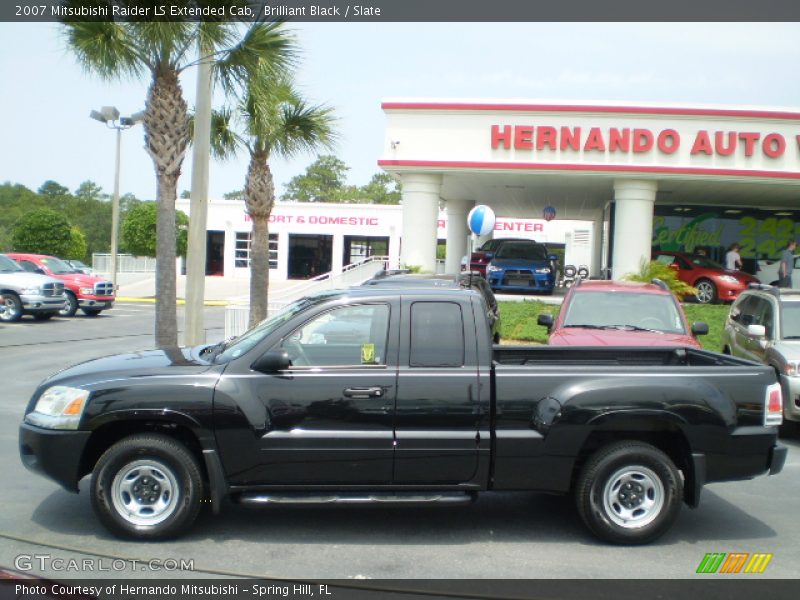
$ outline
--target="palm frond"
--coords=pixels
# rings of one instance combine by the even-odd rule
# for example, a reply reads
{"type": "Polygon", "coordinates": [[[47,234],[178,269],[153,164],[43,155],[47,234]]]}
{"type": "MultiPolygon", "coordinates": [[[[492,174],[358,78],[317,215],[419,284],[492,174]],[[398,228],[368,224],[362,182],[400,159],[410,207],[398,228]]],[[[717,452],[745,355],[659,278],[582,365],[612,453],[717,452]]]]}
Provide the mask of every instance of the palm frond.
{"type": "Polygon", "coordinates": [[[139,76],[147,69],[152,68],[150,57],[140,50],[132,25],[121,23],[97,21],[91,22],[77,22],[69,21],[62,24],[67,45],[75,55],[80,65],[86,70],[97,74],[104,79],[114,79],[128,76],[135,77],[139,76]]]}

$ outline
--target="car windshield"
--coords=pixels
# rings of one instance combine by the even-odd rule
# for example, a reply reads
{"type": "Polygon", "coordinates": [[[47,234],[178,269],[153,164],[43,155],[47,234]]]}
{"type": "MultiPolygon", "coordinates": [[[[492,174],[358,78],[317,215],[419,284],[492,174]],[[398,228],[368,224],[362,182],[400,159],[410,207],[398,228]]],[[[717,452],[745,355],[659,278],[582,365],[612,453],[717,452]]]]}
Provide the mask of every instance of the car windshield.
{"type": "Polygon", "coordinates": [[[250,350],[272,332],[301,312],[314,305],[327,300],[332,294],[327,293],[300,299],[274,314],[236,338],[224,344],[223,350],[216,359],[221,362],[226,362],[237,358],[250,350]]]}
{"type": "Polygon", "coordinates": [[[52,273],[58,275],[69,274],[77,271],[72,267],[63,261],[59,259],[55,258],[42,258],[41,262],[45,264],[52,273]]]}
{"type": "Polygon", "coordinates": [[[569,303],[562,327],[614,328],[627,328],[659,331],[669,333],[686,334],[686,329],[676,303],[672,296],[659,294],[628,292],[599,292],[589,291],[583,292],[575,291],[569,303]]]}
{"type": "Polygon", "coordinates": [[[781,319],[781,338],[788,339],[800,340],[800,301],[796,300],[782,302],[781,319]]]}
{"type": "Polygon", "coordinates": [[[477,251],[482,252],[487,252],[494,251],[498,244],[502,240],[493,239],[485,242],[477,251]]]}
{"type": "Polygon", "coordinates": [[[691,256],[690,259],[693,264],[700,267],[705,268],[724,270],[725,268],[720,264],[714,261],[707,257],[701,256],[691,256]]]}
{"type": "Polygon", "coordinates": [[[517,259],[537,261],[540,260],[547,260],[547,255],[546,248],[540,244],[518,243],[506,243],[501,246],[496,255],[497,258],[504,259],[517,259]]]}
{"type": "Polygon", "coordinates": [[[0,272],[7,273],[15,272],[24,271],[16,262],[9,258],[5,256],[0,256],[0,272]]]}

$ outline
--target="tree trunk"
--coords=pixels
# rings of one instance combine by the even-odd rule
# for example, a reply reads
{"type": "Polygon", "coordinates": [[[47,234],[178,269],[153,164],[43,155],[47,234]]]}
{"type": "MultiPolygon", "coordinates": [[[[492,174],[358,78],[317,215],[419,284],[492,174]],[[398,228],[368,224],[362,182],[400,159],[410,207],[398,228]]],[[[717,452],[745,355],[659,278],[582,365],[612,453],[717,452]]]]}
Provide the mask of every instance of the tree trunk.
{"type": "Polygon", "coordinates": [[[189,139],[187,105],[183,98],[177,72],[168,65],[155,70],[147,98],[144,123],[145,133],[145,147],[153,161],[157,177],[157,199],[158,203],[156,253],[157,264],[156,281],[156,299],[155,340],[158,348],[178,346],[176,308],[176,253],[175,204],[177,193],[177,184],[189,139]]]}
{"type": "Polygon", "coordinates": [[[252,229],[250,253],[250,309],[249,326],[253,326],[267,317],[269,276],[269,218],[274,202],[274,184],[268,161],[268,152],[252,152],[245,187],[245,197],[246,209],[252,220],[252,229]]]}

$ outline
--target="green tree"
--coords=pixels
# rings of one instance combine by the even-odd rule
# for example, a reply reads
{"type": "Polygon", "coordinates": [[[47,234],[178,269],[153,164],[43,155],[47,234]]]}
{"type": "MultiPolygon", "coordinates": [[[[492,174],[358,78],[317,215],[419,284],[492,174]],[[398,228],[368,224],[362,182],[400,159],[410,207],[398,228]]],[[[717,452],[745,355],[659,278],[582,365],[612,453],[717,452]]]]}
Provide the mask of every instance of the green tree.
{"type": "MultiPolygon", "coordinates": [[[[158,205],[154,202],[143,202],[128,210],[121,227],[121,245],[126,251],[137,256],[157,257],[157,241],[156,236],[158,213],[158,205]]],[[[177,254],[184,257],[186,253],[189,217],[181,211],[176,211],[176,222],[173,236],[175,240],[177,254]]]]}
{"type": "Polygon", "coordinates": [[[67,187],[63,186],[52,180],[46,180],[37,191],[40,194],[44,196],[53,197],[64,196],[69,194],[69,190],[67,187]]]}
{"type": "Polygon", "coordinates": [[[62,258],[73,259],[82,261],[86,259],[87,251],[87,244],[85,235],[76,227],[72,227],[70,231],[71,244],[68,250],[62,258]]]}
{"type": "Polygon", "coordinates": [[[287,185],[285,193],[281,196],[281,200],[290,200],[304,202],[340,202],[347,198],[352,196],[352,188],[349,194],[345,188],[346,175],[349,168],[343,161],[331,155],[322,155],[306,169],[304,174],[293,177],[287,185]]]}
{"type": "Polygon", "coordinates": [[[236,190],[223,194],[224,199],[229,200],[244,200],[245,198],[244,190],[236,190]]]}
{"type": "Polygon", "coordinates": [[[12,251],[11,238],[11,230],[18,219],[28,212],[46,206],[44,199],[38,194],[20,184],[14,184],[6,182],[0,186],[0,252],[12,251]]]}
{"type": "Polygon", "coordinates": [[[77,199],[84,200],[108,200],[108,195],[103,193],[102,187],[90,180],[86,180],[79,185],[74,194],[77,199]]]}
{"type": "Polygon", "coordinates": [[[382,172],[374,174],[368,184],[360,188],[360,195],[368,202],[378,204],[390,204],[395,205],[400,203],[401,195],[401,188],[400,183],[387,173],[382,172]]]}
{"type": "Polygon", "coordinates": [[[658,279],[664,282],[679,301],[683,301],[685,296],[696,294],[696,289],[679,279],[676,270],[672,268],[668,265],[657,261],[650,261],[643,259],[640,264],[640,270],[636,273],[630,273],[623,276],[624,280],[649,283],[654,279],[658,279]]]}
{"type": "Polygon", "coordinates": [[[12,228],[11,237],[13,251],[52,255],[60,257],[65,257],[72,247],[72,227],[66,217],[60,213],[46,208],[32,211],[22,216],[12,228]]]}
{"type": "Polygon", "coordinates": [[[215,116],[212,126],[212,146],[217,157],[222,159],[232,156],[239,149],[245,149],[250,156],[244,191],[245,208],[252,219],[250,262],[250,326],[254,325],[267,317],[269,277],[269,218],[275,202],[275,189],[269,162],[273,156],[290,157],[302,151],[331,146],[335,139],[332,110],[327,107],[308,104],[299,94],[288,75],[276,76],[268,70],[259,70],[253,74],[245,95],[234,111],[222,111],[215,116]]]}
{"type": "MultiPolygon", "coordinates": [[[[177,347],[175,240],[177,183],[189,141],[188,112],[180,81],[180,75],[200,61],[212,59],[214,76],[228,94],[244,84],[262,63],[280,71],[292,58],[292,39],[282,23],[255,22],[246,30],[234,22],[204,21],[154,22],[145,20],[128,22],[96,21],[82,22],[67,19],[63,24],[68,46],[85,69],[105,79],[117,79],[146,76],[151,81],[146,98],[143,124],[146,150],[152,158],[157,180],[158,225],[157,230],[156,318],[155,329],[156,344],[161,347],[177,347]],[[198,56],[197,50],[202,47],[208,55],[198,56]]],[[[189,0],[173,0],[172,5],[190,5],[189,0]]],[[[207,0],[206,4],[215,4],[214,0],[207,0]]]]}

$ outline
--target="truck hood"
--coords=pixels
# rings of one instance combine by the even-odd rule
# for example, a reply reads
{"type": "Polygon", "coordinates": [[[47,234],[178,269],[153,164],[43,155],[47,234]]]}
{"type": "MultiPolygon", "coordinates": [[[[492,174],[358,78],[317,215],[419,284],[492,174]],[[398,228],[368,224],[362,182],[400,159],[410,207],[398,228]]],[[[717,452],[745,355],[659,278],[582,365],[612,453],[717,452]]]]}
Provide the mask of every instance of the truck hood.
{"type": "Polygon", "coordinates": [[[107,281],[104,278],[80,273],[67,273],[69,274],[57,275],[60,280],[66,283],[70,283],[79,287],[94,287],[95,283],[107,281]]]}
{"type": "Polygon", "coordinates": [[[109,356],[87,361],[65,369],[45,380],[42,384],[53,385],[88,385],[99,382],[123,378],[134,378],[164,375],[176,375],[179,370],[191,371],[195,373],[200,373],[210,368],[213,364],[198,357],[199,348],[177,348],[148,350],[109,356]]]}
{"type": "Polygon", "coordinates": [[[7,272],[0,273],[0,283],[5,282],[9,285],[28,287],[40,286],[47,283],[62,283],[62,281],[51,277],[35,273],[24,271],[15,271],[17,272],[5,273],[7,272]]]}
{"type": "Polygon", "coordinates": [[[700,344],[691,335],[681,334],[618,330],[613,329],[603,330],[576,328],[558,329],[550,336],[548,344],[558,346],[687,346],[699,348],[700,344]]]}
{"type": "Polygon", "coordinates": [[[772,348],[774,352],[779,352],[786,360],[800,360],[800,340],[783,340],[774,344],[772,348]]]}

